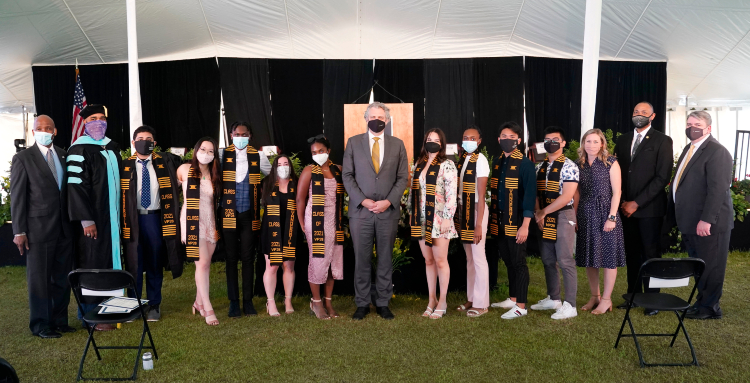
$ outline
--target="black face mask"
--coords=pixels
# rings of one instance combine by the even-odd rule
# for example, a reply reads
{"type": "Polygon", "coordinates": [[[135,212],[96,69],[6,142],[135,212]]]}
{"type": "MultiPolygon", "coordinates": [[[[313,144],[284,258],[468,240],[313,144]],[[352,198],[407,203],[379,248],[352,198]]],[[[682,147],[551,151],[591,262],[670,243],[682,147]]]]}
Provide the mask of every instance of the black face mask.
{"type": "Polygon", "coordinates": [[[560,142],[551,141],[548,141],[544,142],[544,148],[547,153],[553,153],[557,152],[560,148],[561,145],[560,142]]]}
{"type": "Polygon", "coordinates": [[[375,119],[376,120],[372,120],[368,121],[368,129],[375,133],[379,133],[384,130],[386,125],[384,121],[379,120],[375,119]]]}
{"type": "Polygon", "coordinates": [[[500,139],[499,142],[502,151],[506,153],[510,153],[514,151],[518,145],[518,140],[516,139],[500,139]]]}
{"type": "Polygon", "coordinates": [[[694,140],[701,138],[704,134],[704,129],[702,129],[694,127],[687,127],[685,131],[687,136],[691,141],[694,140]]]}
{"type": "Polygon", "coordinates": [[[140,140],[134,142],[134,146],[136,150],[139,154],[146,155],[148,155],[152,153],[154,149],[154,142],[149,140],[140,140]]]}
{"type": "Polygon", "coordinates": [[[442,146],[438,143],[434,142],[426,142],[424,146],[425,150],[430,153],[436,153],[440,151],[441,147],[442,146]]]}
{"type": "Polygon", "coordinates": [[[632,117],[632,121],[635,127],[639,129],[644,127],[650,124],[650,117],[637,115],[639,116],[634,116],[632,117]]]}

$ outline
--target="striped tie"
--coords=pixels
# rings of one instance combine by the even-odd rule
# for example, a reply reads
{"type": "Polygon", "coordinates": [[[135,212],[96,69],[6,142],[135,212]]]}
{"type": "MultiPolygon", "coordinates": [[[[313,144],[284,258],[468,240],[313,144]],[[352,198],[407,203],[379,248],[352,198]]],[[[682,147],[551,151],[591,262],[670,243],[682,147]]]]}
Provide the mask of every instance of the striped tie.
{"type": "Polygon", "coordinates": [[[674,189],[676,193],[676,191],[678,187],[682,177],[684,171],[692,157],[694,149],[695,146],[691,144],[689,151],[684,161],[684,164],[675,178],[675,184],[674,189]]]}
{"type": "Polygon", "coordinates": [[[56,183],[57,183],[59,189],[60,187],[60,183],[57,172],[56,167],[54,160],[52,156],[51,150],[50,148],[47,152],[46,157],[46,161],[48,166],[51,171],[56,183]]]}
{"type": "Polygon", "coordinates": [[[143,165],[142,170],[142,176],[141,199],[141,205],[143,209],[147,209],[151,204],[151,197],[150,176],[149,171],[147,167],[148,160],[138,160],[143,165]]]}

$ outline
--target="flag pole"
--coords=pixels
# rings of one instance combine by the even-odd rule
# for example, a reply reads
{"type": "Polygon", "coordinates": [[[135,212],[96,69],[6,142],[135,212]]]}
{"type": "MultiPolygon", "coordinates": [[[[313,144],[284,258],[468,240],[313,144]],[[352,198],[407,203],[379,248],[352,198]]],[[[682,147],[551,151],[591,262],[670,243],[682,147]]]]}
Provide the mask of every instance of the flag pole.
{"type": "Polygon", "coordinates": [[[136,4],[135,0],[126,0],[127,28],[128,64],[128,75],[129,93],[130,137],[133,133],[133,131],[143,124],[142,119],[138,59],[138,48],[136,28],[136,4]]]}

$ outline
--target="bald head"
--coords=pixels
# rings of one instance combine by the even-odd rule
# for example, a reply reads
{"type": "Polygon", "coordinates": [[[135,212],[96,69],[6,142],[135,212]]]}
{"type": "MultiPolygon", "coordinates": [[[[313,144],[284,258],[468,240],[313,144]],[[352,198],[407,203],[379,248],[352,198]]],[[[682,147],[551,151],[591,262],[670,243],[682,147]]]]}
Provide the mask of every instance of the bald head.
{"type": "Polygon", "coordinates": [[[649,116],[654,113],[653,107],[650,103],[646,102],[639,102],[635,107],[633,113],[634,117],[636,115],[640,115],[649,116]]]}
{"type": "Polygon", "coordinates": [[[53,120],[49,116],[45,115],[39,115],[35,120],[34,125],[34,129],[33,127],[34,132],[43,132],[51,134],[53,137],[56,136],[56,128],[53,120]]]}

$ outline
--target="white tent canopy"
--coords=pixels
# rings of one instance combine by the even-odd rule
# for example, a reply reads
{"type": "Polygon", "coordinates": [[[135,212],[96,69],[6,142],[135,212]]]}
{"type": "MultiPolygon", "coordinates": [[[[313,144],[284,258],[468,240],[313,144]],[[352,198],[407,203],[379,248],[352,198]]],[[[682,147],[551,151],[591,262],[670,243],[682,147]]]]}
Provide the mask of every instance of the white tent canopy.
{"type": "MultiPolygon", "coordinates": [[[[583,49],[585,0],[249,0],[245,1],[197,0],[137,0],[138,53],[141,61],[158,61],[220,56],[231,57],[362,59],[386,59],[510,56],[532,56],[581,58],[583,49]]],[[[750,106],[750,0],[603,0],[600,54],[601,60],[668,61],[668,98],[671,105],[677,105],[681,97],[689,97],[690,106],[750,106]]],[[[1,0],[0,5],[0,108],[15,109],[22,105],[34,105],[31,65],[86,64],[119,63],[127,61],[126,9],[124,0],[1,0]]]]}

